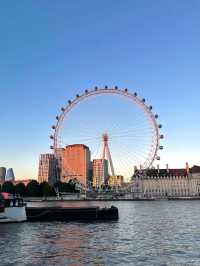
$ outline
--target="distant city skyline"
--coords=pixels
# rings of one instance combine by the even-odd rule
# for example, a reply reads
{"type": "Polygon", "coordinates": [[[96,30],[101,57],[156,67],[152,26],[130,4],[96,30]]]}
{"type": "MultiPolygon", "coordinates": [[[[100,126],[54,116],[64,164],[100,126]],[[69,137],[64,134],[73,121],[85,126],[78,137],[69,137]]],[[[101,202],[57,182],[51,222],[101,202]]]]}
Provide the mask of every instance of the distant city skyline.
{"type": "Polygon", "coordinates": [[[87,89],[91,89],[95,86],[103,87],[107,85],[111,87],[117,86],[123,88],[127,87],[132,92],[137,91],[139,96],[144,97],[154,108],[159,115],[159,120],[163,126],[163,133],[165,137],[163,143],[164,149],[161,154],[160,166],[164,167],[168,163],[170,167],[184,168],[187,161],[191,167],[194,164],[200,165],[199,121],[200,83],[199,71],[200,67],[200,55],[199,51],[200,41],[200,2],[195,0],[189,1],[173,1],[161,2],[157,0],[151,1],[100,1],[61,1],[57,2],[41,1],[22,1],[18,4],[6,2],[1,2],[0,15],[0,28],[1,32],[0,53],[0,81],[1,101],[0,108],[1,120],[0,143],[0,166],[13,167],[16,178],[37,178],[39,155],[43,153],[49,153],[51,127],[54,123],[61,106],[66,105],[67,101],[87,89]]]}

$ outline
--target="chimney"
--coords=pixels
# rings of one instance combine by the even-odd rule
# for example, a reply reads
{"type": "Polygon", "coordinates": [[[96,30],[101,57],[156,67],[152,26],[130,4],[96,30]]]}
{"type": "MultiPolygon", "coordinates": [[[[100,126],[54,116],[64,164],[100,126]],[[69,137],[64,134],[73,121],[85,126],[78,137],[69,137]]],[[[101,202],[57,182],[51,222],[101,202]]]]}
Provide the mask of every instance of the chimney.
{"type": "Polygon", "coordinates": [[[159,164],[157,164],[157,170],[159,174],[159,164]]]}
{"type": "Polygon", "coordinates": [[[186,171],[188,175],[189,173],[189,165],[187,161],[186,163],[186,171]]]}
{"type": "Polygon", "coordinates": [[[134,166],[134,174],[137,170],[137,166],[134,166]]]}

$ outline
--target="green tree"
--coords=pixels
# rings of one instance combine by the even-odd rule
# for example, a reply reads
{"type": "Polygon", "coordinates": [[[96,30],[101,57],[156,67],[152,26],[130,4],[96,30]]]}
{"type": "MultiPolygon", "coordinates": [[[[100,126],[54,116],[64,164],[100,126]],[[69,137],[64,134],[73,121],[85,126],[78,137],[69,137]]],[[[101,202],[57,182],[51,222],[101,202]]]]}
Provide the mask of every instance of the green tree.
{"type": "Polygon", "coordinates": [[[37,197],[41,196],[41,191],[39,183],[35,180],[30,181],[27,185],[26,190],[26,195],[30,197],[37,197]]]}
{"type": "Polygon", "coordinates": [[[63,192],[64,190],[64,185],[62,184],[65,184],[60,181],[59,181],[55,183],[54,186],[59,192],[63,192]]]}
{"type": "Polygon", "coordinates": [[[66,192],[75,193],[80,192],[76,190],[76,184],[73,180],[69,180],[69,182],[67,183],[59,181],[58,182],[54,184],[54,186],[58,191],[59,192],[66,192]]]}
{"type": "Polygon", "coordinates": [[[23,197],[26,195],[26,185],[25,187],[24,183],[20,182],[21,183],[16,184],[15,189],[15,194],[18,194],[23,197]]]}
{"type": "Polygon", "coordinates": [[[44,182],[40,183],[40,188],[42,196],[46,197],[51,196],[56,196],[54,189],[50,186],[48,182],[44,182]]]}
{"type": "Polygon", "coordinates": [[[51,195],[49,196],[56,196],[56,192],[53,186],[49,186],[51,187],[51,195]]]}
{"type": "Polygon", "coordinates": [[[71,192],[71,187],[69,183],[63,183],[63,192],[71,192]]]}
{"type": "Polygon", "coordinates": [[[7,181],[3,183],[2,188],[2,192],[7,192],[13,194],[15,193],[15,187],[11,181],[7,181]]]}

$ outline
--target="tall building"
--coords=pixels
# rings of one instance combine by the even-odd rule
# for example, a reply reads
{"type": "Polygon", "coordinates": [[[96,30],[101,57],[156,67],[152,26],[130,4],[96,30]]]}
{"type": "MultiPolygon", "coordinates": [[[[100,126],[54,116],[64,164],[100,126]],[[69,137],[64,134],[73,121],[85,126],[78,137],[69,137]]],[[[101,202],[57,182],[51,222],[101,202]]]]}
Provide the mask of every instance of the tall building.
{"type": "Polygon", "coordinates": [[[15,179],[14,173],[12,168],[9,168],[6,173],[5,180],[6,181],[14,181],[15,179]]]}
{"type": "Polygon", "coordinates": [[[46,181],[47,182],[50,184],[54,184],[57,180],[56,165],[56,161],[57,161],[54,156],[54,154],[41,154],[39,160],[38,180],[39,183],[46,181]]]}
{"type": "Polygon", "coordinates": [[[0,167],[0,183],[1,183],[5,182],[6,170],[6,168],[4,167],[0,167]]]}
{"type": "Polygon", "coordinates": [[[108,161],[105,159],[94,159],[93,162],[93,186],[96,187],[100,187],[103,183],[104,185],[108,177],[108,161]]]}
{"type": "Polygon", "coordinates": [[[66,148],[62,150],[62,154],[61,173],[61,181],[66,182],[67,182],[71,179],[75,179],[79,182],[85,186],[87,186],[90,178],[90,151],[88,147],[86,145],[82,144],[72,144],[74,145],[70,145],[66,146],[66,148]]]}

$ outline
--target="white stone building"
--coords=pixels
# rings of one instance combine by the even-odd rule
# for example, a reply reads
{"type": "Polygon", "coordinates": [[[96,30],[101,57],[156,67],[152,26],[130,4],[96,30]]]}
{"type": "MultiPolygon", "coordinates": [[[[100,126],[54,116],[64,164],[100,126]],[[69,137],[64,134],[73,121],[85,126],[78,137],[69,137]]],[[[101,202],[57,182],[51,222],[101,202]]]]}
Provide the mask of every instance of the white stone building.
{"type": "Polygon", "coordinates": [[[188,170],[186,169],[171,169],[163,170],[165,169],[157,170],[153,169],[148,172],[144,175],[141,174],[134,177],[132,185],[131,192],[140,197],[151,198],[181,197],[191,197],[200,196],[200,167],[194,166],[188,170]]]}

